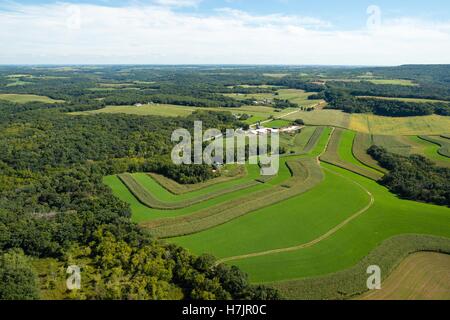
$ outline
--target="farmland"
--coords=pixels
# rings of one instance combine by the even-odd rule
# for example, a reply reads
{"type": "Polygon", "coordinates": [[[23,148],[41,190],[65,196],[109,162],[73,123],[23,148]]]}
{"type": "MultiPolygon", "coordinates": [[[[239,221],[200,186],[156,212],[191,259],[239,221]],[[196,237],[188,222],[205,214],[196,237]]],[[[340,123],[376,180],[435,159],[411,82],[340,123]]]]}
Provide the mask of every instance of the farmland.
{"type": "Polygon", "coordinates": [[[55,103],[61,102],[64,102],[61,100],[55,100],[48,97],[35,95],[23,94],[0,94],[0,100],[4,100],[22,104],[24,103],[31,102],[55,103]]]}
{"type": "MultiPolygon", "coordinates": [[[[137,208],[133,219],[160,237],[170,237],[169,241],[190,249],[197,254],[212,253],[224,263],[236,265],[247,272],[253,282],[273,285],[292,298],[308,298],[302,288],[316,277],[323,277],[327,274],[354,272],[352,268],[362,259],[376,251],[380,243],[403,234],[426,234],[449,237],[450,212],[448,208],[399,199],[372,180],[381,177],[381,172],[358,161],[353,155],[353,142],[357,133],[335,128],[333,132],[328,128],[312,152],[304,154],[303,159],[312,159],[319,156],[328,162],[319,164],[324,177],[301,192],[283,196],[276,185],[301,185],[309,184],[300,175],[296,183],[296,172],[291,178],[283,166],[278,177],[265,184],[246,192],[250,197],[243,196],[238,198],[242,205],[230,207],[227,203],[233,204],[233,200],[224,198],[220,210],[213,206],[216,202],[209,200],[181,213],[174,209],[171,214],[147,208],[144,216],[137,208]],[[280,198],[273,203],[269,201],[251,202],[259,197],[259,193],[265,194],[271,189],[272,198],[280,198]],[[351,202],[346,198],[349,193],[353,196],[351,202]],[[337,249],[340,253],[339,258],[334,255],[337,249]],[[249,203],[255,210],[247,210],[249,203]],[[359,239],[357,244],[353,243],[355,236],[359,239]],[[283,230],[282,236],[278,230],[283,230]]],[[[305,141],[310,139],[315,131],[314,127],[306,127],[301,140],[302,133],[293,136],[288,142],[291,146],[297,143],[299,148],[306,146],[305,141]]],[[[332,284],[321,293],[308,293],[320,298],[336,295],[332,284]]],[[[359,293],[360,288],[352,288],[344,297],[350,297],[359,293]]],[[[156,188],[148,186],[150,190],[163,199],[156,188]]],[[[127,190],[115,190],[118,196],[127,190]]],[[[296,156],[284,158],[295,162],[296,156]]],[[[114,190],[114,184],[106,181],[114,190]]]]}
{"type": "Polygon", "coordinates": [[[421,252],[413,254],[400,263],[396,269],[392,273],[383,283],[381,290],[363,295],[360,299],[370,300],[450,300],[450,255],[435,253],[421,252]]]}
{"type": "MultiPolygon", "coordinates": [[[[36,275],[34,298],[69,299],[254,299],[447,299],[448,281],[432,271],[446,273],[450,252],[450,211],[448,193],[450,177],[450,120],[449,113],[450,90],[445,86],[449,69],[445,66],[408,66],[384,68],[253,66],[128,66],[20,66],[0,67],[0,227],[3,235],[0,248],[1,262],[18,261],[28,273],[36,275]],[[223,133],[230,129],[247,134],[245,160],[252,160],[250,142],[256,140],[273,142],[274,132],[280,132],[280,149],[269,148],[273,160],[280,160],[276,174],[264,175],[265,163],[258,161],[199,163],[191,151],[207,147],[210,141],[204,137],[202,143],[188,142],[182,152],[186,163],[180,166],[172,160],[175,143],[174,131],[183,128],[193,135],[195,121],[202,121],[202,130],[214,128],[223,133]],[[77,292],[65,291],[66,265],[82,265],[83,287],[77,292]],[[369,265],[380,265],[384,291],[370,292],[366,285],[369,265]]],[[[221,142],[218,132],[212,140],[221,142]]]]}

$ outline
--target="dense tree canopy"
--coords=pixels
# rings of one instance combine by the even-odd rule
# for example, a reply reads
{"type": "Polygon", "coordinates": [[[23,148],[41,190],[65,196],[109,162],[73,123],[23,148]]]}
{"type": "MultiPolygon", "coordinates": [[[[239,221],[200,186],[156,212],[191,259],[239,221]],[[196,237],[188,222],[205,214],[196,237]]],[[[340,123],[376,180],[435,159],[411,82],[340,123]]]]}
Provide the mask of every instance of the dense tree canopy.
{"type": "Polygon", "coordinates": [[[430,161],[424,157],[419,155],[412,155],[408,157],[394,154],[388,152],[383,148],[376,146],[372,146],[367,152],[380,163],[380,165],[389,170],[389,173],[382,178],[381,183],[389,188],[393,193],[397,194],[401,197],[407,199],[434,203],[436,204],[450,206],[450,168],[445,168],[437,167],[430,161]]]}
{"type": "Polygon", "coordinates": [[[212,170],[207,166],[175,166],[168,159],[173,144],[170,140],[172,130],[182,127],[192,130],[194,120],[202,120],[205,129],[210,127],[219,128],[242,126],[230,113],[198,112],[187,118],[168,119],[159,117],[143,117],[123,115],[72,116],[63,113],[67,106],[35,104],[16,105],[0,102],[0,251],[2,255],[0,259],[0,298],[35,298],[39,296],[32,266],[24,255],[9,250],[20,250],[34,259],[53,258],[64,267],[72,263],[82,265],[83,277],[89,280],[79,292],[65,293],[64,297],[102,299],[254,299],[259,297],[278,298],[277,293],[264,287],[254,287],[249,284],[246,275],[236,269],[223,266],[213,267],[213,261],[192,255],[179,247],[152,240],[144,231],[130,221],[130,206],[115,197],[102,180],[104,175],[123,172],[154,171],[165,174],[184,183],[197,182],[210,178],[212,170]]]}
{"type": "Polygon", "coordinates": [[[376,98],[365,98],[355,97],[342,90],[329,89],[324,92],[324,97],[328,104],[327,108],[339,109],[349,113],[373,113],[377,115],[397,117],[418,116],[430,115],[434,113],[441,115],[448,116],[450,115],[450,103],[434,102],[409,102],[398,100],[392,100],[376,98]]]}
{"type": "Polygon", "coordinates": [[[39,297],[38,283],[37,276],[30,263],[28,258],[19,250],[2,253],[0,256],[0,300],[33,300],[39,297]]]}

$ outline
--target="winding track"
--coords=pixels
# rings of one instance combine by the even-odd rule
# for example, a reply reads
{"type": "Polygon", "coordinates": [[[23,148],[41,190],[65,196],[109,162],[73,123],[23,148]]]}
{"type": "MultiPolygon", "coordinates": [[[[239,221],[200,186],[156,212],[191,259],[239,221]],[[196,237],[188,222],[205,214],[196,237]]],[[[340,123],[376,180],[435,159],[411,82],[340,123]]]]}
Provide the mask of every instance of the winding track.
{"type": "MultiPolygon", "coordinates": [[[[262,256],[280,253],[296,251],[302,249],[310,247],[326,239],[341,229],[350,222],[358,217],[369,209],[374,204],[375,200],[373,194],[363,186],[359,183],[339,173],[333,171],[329,169],[322,167],[325,170],[331,173],[347,180],[356,185],[365,192],[369,195],[370,200],[368,204],[364,207],[348,218],[324,234],[313,240],[307,243],[305,243],[295,246],[276,249],[242,255],[230,257],[218,260],[216,263],[217,264],[249,258],[262,256]]],[[[320,158],[326,151],[330,142],[330,139],[328,139],[327,143],[321,154],[316,157],[317,162],[320,166],[320,158]]],[[[333,127],[330,136],[330,138],[336,128],[333,127]]]]}
{"type": "Polygon", "coordinates": [[[350,181],[355,184],[369,195],[370,199],[369,203],[364,207],[348,218],[330,230],[328,232],[309,242],[295,246],[264,251],[260,252],[230,257],[219,260],[215,263],[218,264],[238,260],[255,257],[263,256],[280,253],[291,252],[310,247],[326,239],[341,229],[350,222],[358,217],[369,209],[374,204],[375,200],[373,194],[363,186],[357,182],[356,182],[351,179],[331,170],[326,168],[322,168],[325,170],[333,174],[337,175],[350,181]]]}

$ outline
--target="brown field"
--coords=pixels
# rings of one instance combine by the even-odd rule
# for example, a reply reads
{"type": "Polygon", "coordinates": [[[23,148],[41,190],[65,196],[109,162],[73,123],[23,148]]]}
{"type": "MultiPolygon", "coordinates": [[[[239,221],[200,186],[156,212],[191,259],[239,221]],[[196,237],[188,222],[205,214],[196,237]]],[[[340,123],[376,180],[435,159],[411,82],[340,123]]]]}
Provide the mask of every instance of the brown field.
{"type": "Polygon", "coordinates": [[[413,254],[406,258],[394,271],[382,284],[382,289],[370,292],[361,296],[360,299],[367,300],[450,300],[450,255],[427,252],[422,252],[413,254]]]}

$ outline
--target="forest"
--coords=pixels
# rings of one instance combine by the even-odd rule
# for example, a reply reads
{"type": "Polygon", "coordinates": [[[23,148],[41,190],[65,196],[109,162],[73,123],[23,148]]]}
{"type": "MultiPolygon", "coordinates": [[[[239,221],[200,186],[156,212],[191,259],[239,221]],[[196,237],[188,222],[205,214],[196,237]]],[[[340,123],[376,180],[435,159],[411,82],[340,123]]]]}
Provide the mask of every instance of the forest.
{"type": "Polygon", "coordinates": [[[323,92],[323,97],[328,103],[327,108],[332,109],[338,109],[348,113],[371,113],[382,116],[398,117],[421,116],[435,114],[446,116],[450,116],[450,103],[436,102],[409,102],[398,100],[392,100],[377,98],[369,98],[355,97],[343,90],[336,89],[328,89],[323,92]]]}
{"type": "Polygon", "coordinates": [[[388,187],[390,191],[405,199],[427,202],[442,205],[450,206],[450,169],[438,167],[429,160],[420,155],[412,155],[408,157],[394,154],[387,152],[383,147],[373,146],[368,150],[368,154],[372,156],[383,167],[390,171],[383,177],[380,183],[388,187]]]}
{"type": "MultiPolygon", "coordinates": [[[[247,109],[238,115],[227,112],[212,112],[212,108],[261,107],[253,105],[254,98],[236,99],[227,94],[268,94],[274,97],[269,106],[262,106],[279,114],[288,108],[297,109],[300,104],[276,96],[279,89],[299,89],[313,94],[309,99],[326,100],[327,108],[338,109],[350,113],[367,113],[395,117],[422,116],[434,114],[449,116],[449,89],[448,67],[406,66],[391,68],[351,68],[284,66],[83,66],[61,67],[0,66],[0,299],[39,299],[44,297],[42,290],[59,292],[59,299],[281,299],[281,294],[268,286],[251,284],[248,276],[237,267],[220,264],[211,255],[195,255],[182,247],[152,238],[148,231],[130,220],[132,207],[114,195],[112,189],[103,183],[105,176],[123,173],[155,172],[183,184],[203,182],[216,177],[209,165],[175,166],[169,159],[173,144],[170,139],[173,129],[192,128],[195,120],[202,120],[204,129],[248,128],[251,122],[241,123],[245,120],[264,121],[247,109]],[[131,106],[138,103],[200,107],[190,115],[167,117],[108,113],[77,116],[71,112],[99,110],[107,106],[131,106]],[[58,291],[57,282],[67,276],[63,267],[73,263],[82,264],[87,281],[81,290],[74,292],[58,291]],[[375,84],[368,81],[343,81],[366,73],[377,79],[394,76],[413,81],[417,86],[375,84]],[[54,99],[54,103],[8,101],[9,94],[38,96],[54,99]],[[410,102],[375,98],[375,96],[438,99],[443,102],[410,102]],[[42,275],[42,264],[53,269],[42,275]]],[[[375,146],[369,149],[369,154],[388,170],[381,183],[402,198],[450,206],[450,169],[437,167],[422,156],[400,156],[375,146]]],[[[319,146],[326,147],[326,131],[312,129],[310,133],[319,146]]],[[[303,125],[310,119],[301,120],[304,114],[285,122],[303,125]]]]}
{"type": "Polygon", "coordinates": [[[48,107],[37,104],[23,105],[19,109],[2,103],[0,117],[0,212],[0,299],[39,299],[37,275],[31,264],[31,259],[54,259],[62,264],[75,260],[84,262],[89,282],[71,298],[85,299],[274,299],[278,297],[277,292],[268,288],[250,285],[245,274],[233,267],[222,266],[214,267],[214,258],[206,256],[196,257],[179,247],[154,240],[129,219],[131,213],[128,205],[115,198],[101,180],[105,174],[146,170],[163,173],[183,183],[208,179],[210,170],[204,167],[174,167],[165,156],[171,150],[170,133],[176,127],[192,128],[194,118],[203,120],[206,127],[234,126],[236,121],[231,115],[206,112],[197,113],[191,117],[174,121],[165,118],[118,115],[104,115],[92,117],[76,117],[63,113],[64,107],[48,107]]]}

